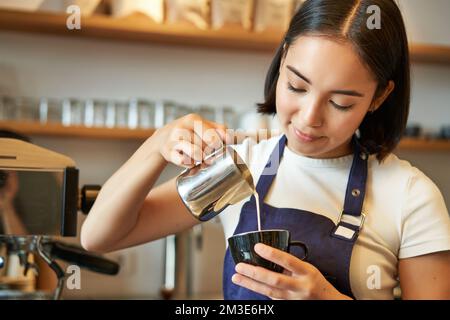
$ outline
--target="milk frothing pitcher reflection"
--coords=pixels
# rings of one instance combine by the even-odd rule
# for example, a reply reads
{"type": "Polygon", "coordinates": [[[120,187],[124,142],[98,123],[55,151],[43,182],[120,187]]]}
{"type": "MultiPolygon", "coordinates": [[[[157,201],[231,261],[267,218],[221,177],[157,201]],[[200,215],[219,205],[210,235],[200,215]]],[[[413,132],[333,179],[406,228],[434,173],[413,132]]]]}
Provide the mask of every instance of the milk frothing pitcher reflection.
{"type": "Polygon", "coordinates": [[[198,163],[194,166],[183,171],[176,179],[177,190],[183,202],[194,217],[201,221],[206,221],[211,219],[224,210],[227,206],[239,202],[254,193],[254,183],[250,171],[244,162],[235,150],[230,146],[225,145],[210,155],[203,162],[198,163]]]}

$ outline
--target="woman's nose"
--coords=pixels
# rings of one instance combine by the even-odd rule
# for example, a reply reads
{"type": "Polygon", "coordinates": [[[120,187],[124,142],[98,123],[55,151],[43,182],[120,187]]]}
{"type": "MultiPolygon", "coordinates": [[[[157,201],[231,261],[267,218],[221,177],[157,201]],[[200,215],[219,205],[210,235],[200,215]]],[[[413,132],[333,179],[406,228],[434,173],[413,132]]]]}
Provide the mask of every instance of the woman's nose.
{"type": "Polygon", "coordinates": [[[314,127],[319,127],[323,125],[323,117],[321,108],[320,103],[319,101],[310,101],[310,103],[309,103],[304,106],[300,108],[300,115],[302,119],[305,126],[314,127]]]}

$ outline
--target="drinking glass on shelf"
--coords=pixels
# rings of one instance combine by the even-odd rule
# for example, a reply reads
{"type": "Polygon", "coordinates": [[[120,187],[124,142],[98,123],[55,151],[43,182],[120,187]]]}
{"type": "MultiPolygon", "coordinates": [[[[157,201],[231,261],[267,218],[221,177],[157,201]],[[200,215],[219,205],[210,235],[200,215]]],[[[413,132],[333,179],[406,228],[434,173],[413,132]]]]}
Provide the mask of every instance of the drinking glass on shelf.
{"type": "Polygon", "coordinates": [[[155,126],[156,103],[152,101],[146,100],[138,100],[138,126],[145,129],[154,128],[155,126]]]}
{"type": "Polygon", "coordinates": [[[215,110],[213,107],[206,105],[200,105],[196,110],[199,115],[203,118],[211,121],[215,121],[215,110]]]}
{"type": "Polygon", "coordinates": [[[115,125],[115,116],[116,112],[115,107],[115,101],[111,100],[108,100],[107,102],[106,111],[105,126],[109,128],[113,128],[115,125]]]}
{"type": "Polygon", "coordinates": [[[16,107],[15,99],[9,96],[2,96],[0,99],[0,120],[6,121],[17,120],[17,113],[18,109],[16,107]]]}
{"type": "Polygon", "coordinates": [[[177,119],[177,104],[173,101],[168,100],[164,100],[162,101],[158,101],[155,105],[155,128],[159,128],[177,119]]]}
{"type": "Polygon", "coordinates": [[[226,124],[228,128],[234,129],[237,125],[236,124],[236,114],[232,107],[224,107],[223,110],[224,123],[226,124]]]}
{"type": "Polygon", "coordinates": [[[164,124],[167,124],[172,122],[178,118],[178,113],[177,115],[178,108],[177,103],[176,103],[172,101],[165,101],[164,104],[164,124]]]}
{"type": "Polygon", "coordinates": [[[133,98],[129,101],[128,120],[128,127],[131,129],[136,129],[138,125],[138,100],[139,99],[133,98]]]}
{"type": "Polygon", "coordinates": [[[15,99],[15,103],[17,110],[16,112],[17,120],[26,121],[38,121],[39,119],[39,100],[34,98],[28,97],[16,97],[15,99]]]}
{"type": "Polygon", "coordinates": [[[100,127],[105,126],[106,120],[108,102],[106,100],[94,99],[87,99],[85,103],[84,125],[88,127],[100,127]]]}
{"type": "Polygon", "coordinates": [[[62,105],[63,112],[62,117],[62,121],[63,125],[68,126],[80,126],[84,124],[86,116],[86,108],[85,103],[83,100],[72,98],[67,98],[63,100],[62,105]]]}
{"type": "Polygon", "coordinates": [[[106,124],[108,101],[104,100],[95,99],[93,102],[93,125],[96,127],[104,127],[106,124]]]}
{"type": "Polygon", "coordinates": [[[190,107],[186,105],[179,105],[178,108],[177,114],[177,118],[179,118],[189,114],[193,112],[193,109],[190,107]]]}
{"type": "Polygon", "coordinates": [[[128,127],[129,121],[129,103],[125,101],[115,101],[114,103],[115,117],[115,127],[124,128],[128,127]]]}
{"type": "Polygon", "coordinates": [[[62,101],[58,99],[48,98],[40,98],[39,108],[40,122],[44,124],[47,123],[61,123],[63,115],[63,108],[62,101]]]}
{"type": "Polygon", "coordinates": [[[232,107],[222,107],[216,109],[215,118],[215,122],[222,124],[224,124],[230,129],[234,129],[236,126],[236,115],[232,107]]]}

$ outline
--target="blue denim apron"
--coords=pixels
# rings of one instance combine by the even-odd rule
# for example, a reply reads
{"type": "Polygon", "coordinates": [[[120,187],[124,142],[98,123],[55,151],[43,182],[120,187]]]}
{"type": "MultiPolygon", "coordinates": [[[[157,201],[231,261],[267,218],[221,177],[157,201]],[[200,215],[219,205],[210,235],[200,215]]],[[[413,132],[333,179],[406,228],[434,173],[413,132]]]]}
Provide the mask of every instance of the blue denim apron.
{"type": "MultiPolygon", "coordinates": [[[[273,151],[257,184],[256,189],[259,195],[261,206],[261,229],[288,229],[291,234],[291,240],[300,241],[306,244],[308,248],[308,256],[305,261],[315,266],[338,291],[353,298],[350,282],[349,274],[352,251],[365,217],[362,210],[366,187],[367,173],[367,162],[368,156],[362,149],[355,136],[353,140],[354,155],[347,186],[343,210],[336,224],[323,215],[303,210],[288,208],[277,208],[264,203],[264,199],[274,179],[285,148],[287,139],[284,134],[273,151]],[[361,218],[359,225],[347,223],[341,220],[343,215],[349,215],[361,218]],[[271,174],[266,174],[269,167],[271,174]]],[[[230,279],[235,273],[235,264],[227,247],[224,261],[223,284],[224,299],[249,299],[266,300],[270,298],[234,284],[230,279]]],[[[239,221],[234,234],[257,230],[257,222],[256,203],[253,195],[243,206],[240,215],[239,221]]],[[[301,248],[291,247],[290,253],[300,258],[305,256],[301,248]]]]}

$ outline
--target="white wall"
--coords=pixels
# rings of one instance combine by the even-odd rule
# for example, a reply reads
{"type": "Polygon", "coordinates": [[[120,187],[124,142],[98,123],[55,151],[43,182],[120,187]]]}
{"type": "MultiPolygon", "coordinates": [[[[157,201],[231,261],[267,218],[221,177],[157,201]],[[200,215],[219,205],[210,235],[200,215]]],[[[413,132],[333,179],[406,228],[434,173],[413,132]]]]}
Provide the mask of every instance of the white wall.
{"type": "Polygon", "coordinates": [[[426,1],[420,0],[396,0],[403,14],[406,27],[410,41],[414,42],[423,43],[443,45],[449,45],[450,43],[448,12],[450,12],[450,2],[447,0],[430,0],[426,1]]]}
{"type": "Polygon", "coordinates": [[[89,39],[70,38],[4,33],[0,35],[1,50],[0,72],[9,75],[0,80],[1,91],[38,96],[43,95],[59,97],[73,96],[80,97],[116,98],[145,97],[154,99],[167,98],[190,104],[209,103],[213,105],[228,104],[238,107],[251,107],[255,101],[262,98],[262,88],[265,73],[271,58],[268,54],[241,53],[180,47],[167,47],[159,45],[147,45],[123,42],[112,42],[89,39]]]}
{"type": "MultiPolygon", "coordinates": [[[[208,103],[215,106],[230,105],[240,110],[253,108],[256,102],[261,101],[265,74],[271,60],[271,53],[251,53],[121,42],[0,32],[0,93],[29,96],[118,98],[143,97],[154,99],[167,98],[190,104],[208,103]]],[[[94,291],[103,296],[142,296],[147,295],[156,296],[162,281],[162,242],[155,242],[114,255],[125,261],[124,277],[106,277],[95,278],[88,272],[85,277],[85,295],[94,296],[94,291]]],[[[67,138],[34,137],[35,143],[72,157],[80,168],[80,185],[91,183],[102,184],[139,146],[139,141],[88,140],[67,138]]],[[[450,124],[450,66],[413,65],[413,93],[410,120],[433,130],[444,124],[450,124]]],[[[450,2],[445,0],[406,0],[401,2],[410,32],[410,38],[420,42],[450,44],[449,33],[450,23],[445,15],[450,11],[450,2]]],[[[450,204],[450,173],[447,169],[450,158],[450,152],[439,153],[401,152],[404,156],[425,171],[441,188],[448,204],[450,204]]],[[[164,173],[163,179],[176,174],[178,169],[171,168],[164,173]]],[[[215,259],[215,268],[221,268],[222,258],[220,252],[215,259]]],[[[215,287],[220,290],[220,279],[210,279],[215,287]]]]}

